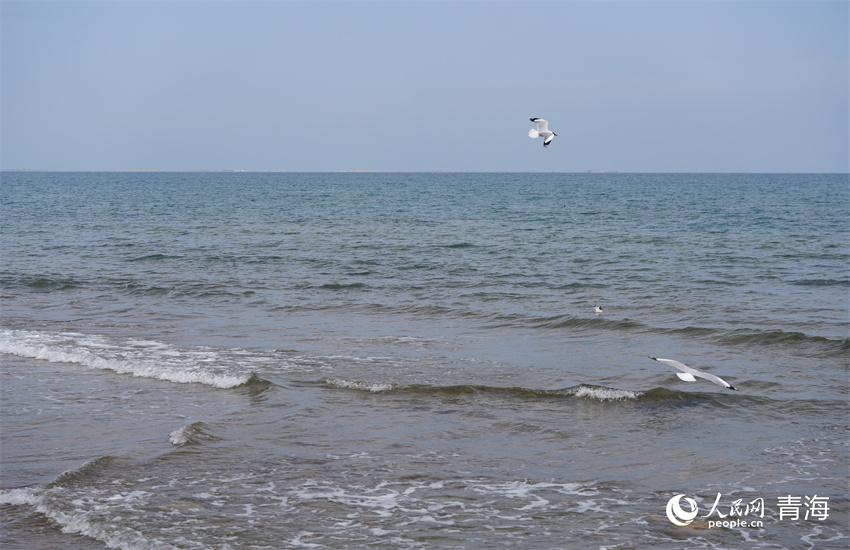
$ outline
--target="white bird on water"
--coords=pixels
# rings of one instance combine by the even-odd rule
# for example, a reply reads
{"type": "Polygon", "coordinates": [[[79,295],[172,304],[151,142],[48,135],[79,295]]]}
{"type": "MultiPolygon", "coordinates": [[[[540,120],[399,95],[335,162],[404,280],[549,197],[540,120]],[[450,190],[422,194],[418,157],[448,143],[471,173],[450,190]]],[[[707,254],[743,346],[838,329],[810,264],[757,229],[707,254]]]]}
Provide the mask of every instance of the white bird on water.
{"type": "Polygon", "coordinates": [[[659,358],[649,356],[649,358],[659,362],[665,363],[683,371],[682,373],[677,372],[676,375],[682,380],[691,382],[695,381],[695,377],[700,377],[729,389],[738,391],[735,387],[717,376],[694,369],[682,363],[675,360],[659,358]]]}
{"type": "Polygon", "coordinates": [[[598,305],[594,307],[594,311],[597,316],[601,315],[603,312],[603,306],[599,305],[598,305]]]}
{"type": "Polygon", "coordinates": [[[548,147],[549,144],[557,134],[548,130],[548,121],[541,118],[531,118],[530,121],[537,123],[537,129],[531,129],[528,134],[530,138],[544,137],[544,147],[548,147]]]}

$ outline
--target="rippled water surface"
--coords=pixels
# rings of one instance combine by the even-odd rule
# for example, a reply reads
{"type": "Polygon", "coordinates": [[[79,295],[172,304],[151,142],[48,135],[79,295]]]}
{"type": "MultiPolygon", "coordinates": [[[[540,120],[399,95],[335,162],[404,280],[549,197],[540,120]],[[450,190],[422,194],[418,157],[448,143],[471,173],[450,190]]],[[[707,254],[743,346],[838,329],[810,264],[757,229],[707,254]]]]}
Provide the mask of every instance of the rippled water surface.
{"type": "Polygon", "coordinates": [[[2,396],[0,507],[4,548],[240,549],[245,548],[845,548],[850,537],[848,496],[848,315],[850,311],[850,186],[847,175],[501,174],[3,173],[0,215],[0,389],[2,396]],[[687,383],[648,356],[672,358],[717,375],[739,388],[734,392],[703,379],[687,383]]]}

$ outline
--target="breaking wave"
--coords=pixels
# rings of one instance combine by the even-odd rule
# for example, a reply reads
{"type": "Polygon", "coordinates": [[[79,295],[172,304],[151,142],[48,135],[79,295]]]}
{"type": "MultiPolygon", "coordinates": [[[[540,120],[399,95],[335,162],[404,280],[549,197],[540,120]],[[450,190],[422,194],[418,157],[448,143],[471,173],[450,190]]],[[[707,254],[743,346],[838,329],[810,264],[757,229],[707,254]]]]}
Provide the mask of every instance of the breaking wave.
{"type": "Polygon", "coordinates": [[[250,372],[244,372],[234,359],[212,349],[179,349],[164,343],[136,340],[112,341],[103,337],[67,332],[53,333],[23,330],[0,330],[0,352],[55,363],[66,363],[77,364],[94,369],[107,370],[122,374],[186,384],[196,383],[224,389],[239,387],[260,380],[250,372]]]}
{"type": "MultiPolygon", "coordinates": [[[[643,391],[615,388],[590,384],[583,384],[557,389],[545,389],[518,387],[504,387],[466,384],[442,386],[438,385],[418,384],[405,385],[386,382],[375,382],[351,380],[339,378],[327,378],[319,381],[319,385],[332,388],[367,393],[399,396],[412,395],[423,397],[431,396],[437,398],[477,397],[496,399],[502,402],[508,401],[558,401],[578,403],[630,403],[654,405],[672,404],[676,406],[699,403],[704,403],[725,406],[710,391],[705,393],[684,391],[658,387],[643,391]]],[[[745,402],[749,401],[760,402],[765,399],[746,395],[732,395],[723,395],[723,401],[745,402]]]]}
{"type": "Polygon", "coordinates": [[[501,387],[481,385],[456,385],[446,386],[424,385],[402,385],[385,382],[373,382],[355,381],[337,378],[323,379],[321,383],[331,387],[373,393],[405,393],[441,396],[452,396],[470,394],[522,399],[553,399],[570,398],[585,399],[597,401],[610,401],[633,400],[640,398],[644,393],[629,390],[582,384],[567,388],[551,390],[516,387],[501,387]]]}
{"type": "Polygon", "coordinates": [[[121,460],[117,457],[106,455],[90,460],[77,468],[71,469],[66,471],[61,474],[47,486],[48,488],[61,487],[70,487],[80,484],[85,485],[87,480],[98,475],[100,471],[121,460]]]}
{"type": "Polygon", "coordinates": [[[195,422],[173,431],[169,435],[168,439],[171,444],[178,447],[186,446],[199,445],[217,439],[214,435],[208,433],[208,426],[202,422],[195,422]]]}
{"type": "MultiPolygon", "coordinates": [[[[61,489],[18,488],[7,490],[0,490],[0,504],[31,507],[60,527],[63,533],[76,533],[104,543],[106,547],[124,550],[168,550],[176,548],[159,540],[149,539],[136,530],[103,520],[96,511],[80,509],[76,502],[69,502],[69,494],[61,489]]],[[[112,498],[130,507],[147,497],[146,493],[139,491],[132,491],[124,493],[118,493],[112,498]]]]}

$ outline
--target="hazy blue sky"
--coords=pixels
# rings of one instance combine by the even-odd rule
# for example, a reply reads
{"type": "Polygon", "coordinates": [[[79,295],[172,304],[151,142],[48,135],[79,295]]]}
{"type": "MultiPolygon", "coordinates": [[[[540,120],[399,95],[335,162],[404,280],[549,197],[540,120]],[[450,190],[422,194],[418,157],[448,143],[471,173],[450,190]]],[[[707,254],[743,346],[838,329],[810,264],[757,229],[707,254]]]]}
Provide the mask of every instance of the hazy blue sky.
{"type": "Polygon", "coordinates": [[[2,1],[2,169],[139,169],[162,170],[227,169],[311,171],[357,170],[530,171],[691,171],[844,172],[848,170],[848,2],[498,2],[443,3],[145,2],[20,2],[2,1]],[[526,136],[533,116],[546,118],[558,136],[548,149],[526,136]]]}

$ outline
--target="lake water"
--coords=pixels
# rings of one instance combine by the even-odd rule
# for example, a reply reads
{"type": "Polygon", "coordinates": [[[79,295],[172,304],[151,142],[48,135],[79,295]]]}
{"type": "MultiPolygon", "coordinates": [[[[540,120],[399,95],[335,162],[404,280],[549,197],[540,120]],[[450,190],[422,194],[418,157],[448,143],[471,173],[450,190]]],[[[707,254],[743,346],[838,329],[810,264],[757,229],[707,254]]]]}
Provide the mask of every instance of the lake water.
{"type": "Polygon", "coordinates": [[[2,400],[0,505],[3,549],[53,548],[90,549],[449,548],[846,548],[850,542],[850,394],[850,215],[848,175],[761,174],[3,173],[0,215],[0,377],[2,400]],[[738,392],[701,379],[688,383],[650,356],[675,359],[728,380],[738,392]]]}

